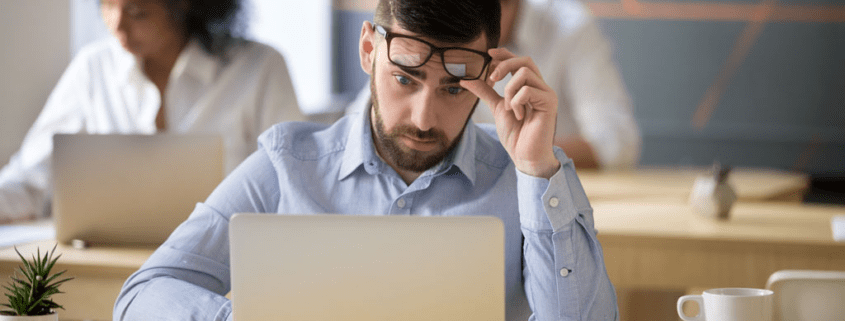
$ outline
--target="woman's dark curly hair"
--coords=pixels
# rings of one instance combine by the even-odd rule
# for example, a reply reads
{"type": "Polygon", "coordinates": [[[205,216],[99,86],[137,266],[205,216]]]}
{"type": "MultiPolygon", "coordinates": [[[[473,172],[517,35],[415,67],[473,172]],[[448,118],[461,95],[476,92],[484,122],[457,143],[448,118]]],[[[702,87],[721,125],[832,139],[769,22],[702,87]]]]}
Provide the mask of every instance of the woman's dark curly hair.
{"type": "Polygon", "coordinates": [[[240,0],[164,0],[165,5],[178,26],[182,27],[188,39],[196,39],[208,53],[225,59],[227,49],[232,45],[237,42],[246,30],[246,25],[241,11],[243,6],[240,0]]]}

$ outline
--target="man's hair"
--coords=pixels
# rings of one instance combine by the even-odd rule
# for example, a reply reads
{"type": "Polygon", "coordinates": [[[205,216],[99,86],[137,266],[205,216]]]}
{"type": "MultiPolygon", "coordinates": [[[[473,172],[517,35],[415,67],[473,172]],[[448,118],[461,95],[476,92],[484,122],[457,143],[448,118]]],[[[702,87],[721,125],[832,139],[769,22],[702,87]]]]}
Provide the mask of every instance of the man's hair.
{"type": "Polygon", "coordinates": [[[374,20],[378,24],[388,27],[396,21],[400,27],[416,34],[444,43],[454,44],[469,43],[478,38],[483,32],[487,39],[488,48],[496,47],[499,41],[501,8],[499,1],[495,0],[379,0],[376,8],[374,20]]]}
{"type": "Polygon", "coordinates": [[[165,0],[165,5],[178,26],[182,28],[188,38],[198,40],[204,50],[208,53],[225,59],[227,50],[234,44],[239,42],[237,38],[241,37],[247,28],[241,12],[242,6],[240,0],[165,0]]]}

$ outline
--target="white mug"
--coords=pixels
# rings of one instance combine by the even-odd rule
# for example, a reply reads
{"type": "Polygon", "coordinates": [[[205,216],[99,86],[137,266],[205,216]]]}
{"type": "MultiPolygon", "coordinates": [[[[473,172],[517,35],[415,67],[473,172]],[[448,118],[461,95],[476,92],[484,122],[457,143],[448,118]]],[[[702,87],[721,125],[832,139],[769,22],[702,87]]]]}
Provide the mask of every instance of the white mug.
{"type": "Polygon", "coordinates": [[[719,288],[706,290],[700,295],[686,295],[679,298],[677,304],[677,310],[680,317],[686,321],[758,321],[771,321],[773,311],[772,304],[773,292],[769,290],[748,288],[719,288]],[[682,309],[683,303],[689,301],[697,301],[700,313],[693,317],[686,316],[682,309]]]}

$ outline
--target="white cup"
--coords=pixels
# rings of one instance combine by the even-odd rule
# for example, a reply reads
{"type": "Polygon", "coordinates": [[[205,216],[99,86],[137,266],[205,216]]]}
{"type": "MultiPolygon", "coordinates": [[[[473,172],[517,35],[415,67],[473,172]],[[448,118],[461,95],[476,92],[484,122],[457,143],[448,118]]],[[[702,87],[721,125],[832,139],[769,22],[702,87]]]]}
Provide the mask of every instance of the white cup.
{"type": "Polygon", "coordinates": [[[769,290],[748,288],[720,288],[706,290],[700,295],[686,295],[679,298],[677,304],[677,310],[680,317],[686,321],[772,321],[772,311],[773,292],[769,290]],[[682,308],[683,304],[688,301],[697,301],[700,313],[693,317],[686,316],[682,308]]]}

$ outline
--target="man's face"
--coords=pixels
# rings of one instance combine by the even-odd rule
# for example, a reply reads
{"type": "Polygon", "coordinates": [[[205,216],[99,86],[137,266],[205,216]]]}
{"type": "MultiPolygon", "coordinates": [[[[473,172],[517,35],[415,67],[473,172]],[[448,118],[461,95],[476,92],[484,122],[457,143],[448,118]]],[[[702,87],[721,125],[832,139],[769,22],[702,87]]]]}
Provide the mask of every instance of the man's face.
{"type": "MultiPolygon", "coordinates": [[[[477,97],[460,86],[457,79],[446,72],[439,56],[435,55],[423,66],[411,69],[397,66],[387,59],[387,44],[383,36],[372,32],[373,41],[376,44],[371,72],[371,86],[373,106],[371,113],[375,145],[379,154],[390,164],[403,170],[422,172],[440,162],[457,144],[477,101],[477,97]]],[[[439,43],[424,37],[418,37],[439,46],[457,46],[486,52],[486,40],[483,36],[470,43],[457,45],[439,43]]],[[[395,24],[389,28],[393,33],[416,36],[395,24]]]]}

